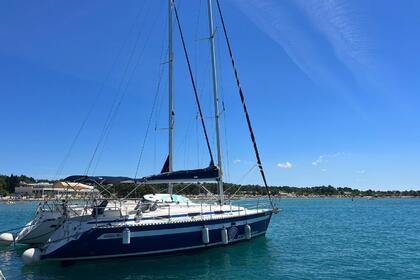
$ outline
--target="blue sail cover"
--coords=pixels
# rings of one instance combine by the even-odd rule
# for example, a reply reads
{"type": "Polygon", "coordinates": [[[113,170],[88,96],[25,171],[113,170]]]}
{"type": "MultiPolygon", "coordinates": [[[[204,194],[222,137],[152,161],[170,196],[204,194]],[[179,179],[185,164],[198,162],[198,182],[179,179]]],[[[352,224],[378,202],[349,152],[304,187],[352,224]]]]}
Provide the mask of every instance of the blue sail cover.
{"type": "Polygon", "coordinates": [[[143,177],[140,181],[146,183],[164,183],[187,182],[210,181],[216,181],[219,177],[219,170],[217,166],[211,165],[209,167],[201,169],[187,170],[160,173],[160,174],[143,177]]]}
{"type": "Polygon", "coordinates": [[[98,183],[106,185],[114,184],[133,183],[145,183],[149,184],[185,182],[213,181],[216,181],[219,177],[219,170],[217,166],[211,165],[209,167],[200,169],[188,170],[184,170],[169,172],[163,172],[159,174],[148,176],[138,179],[134,179],[129,177],[115,176],[97,176],[75,175],[64,178],[63,181],[83,183],[98,183]]]}

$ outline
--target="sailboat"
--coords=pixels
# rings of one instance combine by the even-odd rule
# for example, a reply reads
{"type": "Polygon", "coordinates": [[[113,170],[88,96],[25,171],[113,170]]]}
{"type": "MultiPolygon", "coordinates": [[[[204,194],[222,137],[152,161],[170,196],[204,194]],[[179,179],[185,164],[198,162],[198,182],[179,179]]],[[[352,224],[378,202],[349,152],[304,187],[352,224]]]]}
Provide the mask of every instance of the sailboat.
{"type": "MultiPolygon", "coordinates": [[[[168,0],[169,88],[169,153],[162,170],[159,174],[152,175],[137,179],[124,177],[107,178],[113,182],[134,184],[139,187],[149,184],[168,184],[168,194],[146,194],[135,208],[129,211],[122,206],[110,205],[108,200],[103,200],[99,205],[93,205],[90,213],[69,219],[63,215],[64,220],[41,248],[30,248],[23,253],[22,258],[26,264],[43,260],[84,260],[159,254],[222,246],[248,240],[265,235],[273,213],[277,213],[269,192],[258,150],[235,67],[234,68],[240,95],[260,171],[268,194],[271,208],[247,208],[226,203],[223,188],[222,159],[219,126],[219,115],[217,89],[212,2],[208,0],[208,11],[210,51],[212,67],[213,93],[215,117],[215,126],[217,153],[217,165],[214,161],[196,89],[176,7],[173,0],[168,0]],[[175,14],[192,83],[210,158],[209,167],[191,170],[173,170],[173,86],[172,15],[175,14]],[[173,183],[214,182],[218,187],[218,201],[214,203],[192,201],[183,196],[174,194],[173,183]]],[[[97,183],[102,177],[83,176],[74,175],[63,180],[81,183],[97,183]]],[[[233,66],[233,58],[219,3],[217,2],[233,66]]]]}

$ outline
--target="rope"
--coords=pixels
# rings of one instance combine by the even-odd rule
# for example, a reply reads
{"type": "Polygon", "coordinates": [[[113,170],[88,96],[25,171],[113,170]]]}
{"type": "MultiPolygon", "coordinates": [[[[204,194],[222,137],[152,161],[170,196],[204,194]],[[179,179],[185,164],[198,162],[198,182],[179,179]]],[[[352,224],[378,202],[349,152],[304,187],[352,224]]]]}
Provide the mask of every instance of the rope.
{"type": "Polygon", "coordinates": [[[256,141],[253,131],[244,96],[240,82],[233,55],[225,24],[220,5],[219,0],[216,0],[217,5],[219,14],[221,19],[221,22],[223,29],[229,53],[231,59],[231,63],[233,68],[237,86],[239,90],[239,94],[243,108],[247,123],[248,128],[253,145],[254,151],[256,156],[257,162],[267,193],[270,203],[273,209],[275,209],[275,207],[272,200],[270,191],[268,186],[263,167],[260,157],[259,152],[256,141]]]}
{"type": "Polygon", "coordinates": [[[179,30],[182,43],[185,56],[189,71],[190,77],[192,84],[194,92],[196,102],[200,116],[202,126],[205,136],[207,146],[211,161],[210,160],[210,165],[214,165],[214,160],[209,140],[206,128],[204,121],[203,115],[196,87],[190,62],[185,43],[184,38],[182,31],[180,22],[177,9],[175,5],[174,4],[174,8],[177,24],[179,30]]]}

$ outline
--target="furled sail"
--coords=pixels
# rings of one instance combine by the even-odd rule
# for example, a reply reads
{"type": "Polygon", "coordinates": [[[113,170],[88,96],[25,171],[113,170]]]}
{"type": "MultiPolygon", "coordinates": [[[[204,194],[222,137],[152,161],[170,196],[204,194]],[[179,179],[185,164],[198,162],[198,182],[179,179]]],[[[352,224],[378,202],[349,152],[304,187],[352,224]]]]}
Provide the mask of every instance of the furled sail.
{"type": "Polygon", "coordinates": [[[166,183],[173,183],[180,182],[178,183],[187,182],[212,181],[216,181],[219,177],[219,171],[218,167],[214,165],[210,165],[210,166],[206,168],[189,170],[184,170],[169,172],[165,172],[158,174],[144,177],[138,181],[151,184],[166,183]]]}
{"type": "Polygon", "coordinates": [[[152,175],[137,179],[129,178],[131,177],[113,176],[97,176],[75,175],[68,177],[62,180],[68,182],[85,183],[98,183],[106,185],[115,184],[128,184],[133,183],[148,184],[171,183],[193,182],[208,181],[214,181],[218,180],[220,175],[218,167],[214,165],[210,165],[210,166],[206,168],[189,170],[184,170],[169,172],[162,172],[158,174],[152,175]]]}

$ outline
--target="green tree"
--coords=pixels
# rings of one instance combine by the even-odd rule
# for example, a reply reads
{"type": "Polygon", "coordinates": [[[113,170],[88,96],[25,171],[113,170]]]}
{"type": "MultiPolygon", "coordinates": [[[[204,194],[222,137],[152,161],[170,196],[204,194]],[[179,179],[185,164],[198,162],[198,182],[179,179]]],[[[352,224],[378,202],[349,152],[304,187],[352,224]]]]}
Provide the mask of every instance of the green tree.
{"type": "Polygon", "coordinates": [[[19,176],[14,176],[16,175],[11,174],[11,176],[6,179],[6,189],[8,192],[9,193],[13,193],[15,192],[15,188],[19,186],[19,176]]]}

